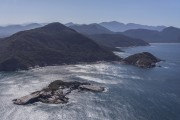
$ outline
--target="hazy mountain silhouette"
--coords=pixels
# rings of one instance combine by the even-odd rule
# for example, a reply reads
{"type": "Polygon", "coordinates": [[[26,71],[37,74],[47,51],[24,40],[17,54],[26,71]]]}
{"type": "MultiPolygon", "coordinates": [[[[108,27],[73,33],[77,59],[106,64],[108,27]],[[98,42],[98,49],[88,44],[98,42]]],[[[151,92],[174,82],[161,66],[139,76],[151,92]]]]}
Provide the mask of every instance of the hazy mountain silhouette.
{"type": "Polygon", "coordinates": [[[76,25],[68,26],[71,28],[82,34],[88,34],[86,35],[95,34],[108,34],[113,33],[113,32],[106,28],[98,24],[94,23],[95,24],[83,25],[76,25]]]}
{"type": "Polygon", "coordinates": [[[180,41],[180,29],[178,28],[172,27],[168,27],[164,29],[161,32],[157,31],[142,29],[130,30],[123,32],[123,34],[128,36],[130,37],[142,39],[146,41],[146,42],[153,43],[179,43],[180,41]]]}
{"type": "Polygon", "coordinates": [[[0,40],[0,70],[7,71],[11,71],[19,69],[28,69],[29,67],[33,67],[37,65],[40,66],[56,65],[65,64],[72,64],[80,62],[92,62],[105,60],[104,61],[120,60],[120,58],[114,55],[112,52],[100,47],[100,46],[90,39],[65,26],[59,23],[52,23],[43,27],[25,31],[19,32],[9,37],[0,40]]]}
{"type": "Polygon", "coordinates": [[[180,29],[179,28],[171,27],[167,27],[169,28],[165,28],[161,33],[160,31],[161,41],[164,42],[164,41],[167,42],[176,42],[174,43],[179,42],[180,42],[180,29]]]}
{"type": "Polygon", "coordinates": [[[9,25],[4,27],[0,26],[0,37],[6,37],[11,35],[17,32],[31,29],[37,28],[43,26],[41,24],[35,23],[30,23],[32,24],[22,25],[9,25]]]}
{"type": "Polygon", "coordinates": [[[143,25],[139,24],[131,23],[126,24],[115,21],[110,21],[112,22],[105,22],[99,23],[99,24],[108,29],[115,32],[121,32],[132,29],[142,29],[155,30],[160,31],[165,28],[167,27],[165,26],[153,26],[143,25]]]}
{"type": "Polygon", "coordinates": [[[72,22],[68,22],[70,23],[63,24],[68,27],[70,26],[79,25],[72,22]]]}
{"type": "MultiPolygon", "coordinates": [[[[165,26],[151,26],[136,24],[133,23],[125,24],[119,22],[113,21],[111,22],[103,22],[99,24],[99,25],[95,23],[93,24],[86,25],[76,24],[72,22],[71,22],[64,24],[68,27],[70,27],[81,33],[86,34],[108,34],[112,32],[119,32],[128,30],[133,29],[137,29],[141,28],[142,29],[157,30],[159,31],[165,28],[165,26]]],[[[41,27],[47,24],[48,23],[30,23],[32,24],[22,25],[10,25],[3,27],[0,26],[0,38],[9,36],[17,32],[31,29],[41,27]]]]}
{"type": "Polygon", "coordinates": [[[92,24],[88,25],[74,25],[69,27],[71,28],[86,36],[90,38],[100,45],[110,49],[112,50],[116,50],[112,48],[119,47],[123,47],[138,46],[142,46],[149,45],[148,43],[142,40],[138,39],[131,38],[124,35],[115,34],[117,33],[111,31],[106,28],[105,28],[98,24],[92,24]]]}

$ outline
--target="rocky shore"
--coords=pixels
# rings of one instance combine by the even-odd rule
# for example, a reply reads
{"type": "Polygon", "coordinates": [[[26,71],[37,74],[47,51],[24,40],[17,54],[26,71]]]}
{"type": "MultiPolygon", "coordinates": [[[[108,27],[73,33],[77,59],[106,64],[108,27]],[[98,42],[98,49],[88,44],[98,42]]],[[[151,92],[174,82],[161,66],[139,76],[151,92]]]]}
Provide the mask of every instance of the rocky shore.
{"type": "Polygon", "coordinates": [[[94,84],[92,84],[85,82],[79,82],[75,81],[67,82],[61,80],[57,80],[47,85],[49,86],[39,91],[34,92],[29,95],[24,96],[20,98],[16,99],[13,100],[13,103],[18,105],[22,105],[31,104],[36,102],[40,102],[52,104],[63,104],[68,102],[69,100],[70,99],[66,96],[69,94],[74,90],[82,91],[97,92],[102,92],[106,89],[105,88],[94,84]]]}

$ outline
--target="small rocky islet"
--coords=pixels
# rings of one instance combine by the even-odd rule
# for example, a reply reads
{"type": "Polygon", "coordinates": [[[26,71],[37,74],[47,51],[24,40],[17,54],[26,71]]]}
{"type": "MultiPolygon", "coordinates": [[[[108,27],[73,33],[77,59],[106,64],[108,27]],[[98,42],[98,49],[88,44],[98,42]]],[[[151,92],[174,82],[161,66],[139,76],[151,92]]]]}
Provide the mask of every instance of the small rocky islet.
{"type": "Polygon", "coordinates": [[[48,85],[48,87],[41,89],[43,90],[37,91],[36,91],[28,95],[13,100],[13,103],[19,105],[23,105],[32,104],[36,102],[39,102],[51,104],[64,104],[69,102],[69,97],[68,99],[67,95],[71,94],[72,91],[77,90],[78,90],[78,92],[82,91],[97,92],[103,92],[105,89],[106,88],[95,84],[93,84],[86,82],[81,82],[73,81],[67,82],[60,80],[56,80],[52,82],[48,85]]]}
{"type": "Polygon", "coordinates": [[[150,53],[148,52],[143,52],[141,53],[137,53],[133,55],[131,55],[128,57],[122,60],[123,63],[132,65],[142,68],[149,68],[156,67],[156,63],[162,61],[162,60],[156,57],[150,53]]]}

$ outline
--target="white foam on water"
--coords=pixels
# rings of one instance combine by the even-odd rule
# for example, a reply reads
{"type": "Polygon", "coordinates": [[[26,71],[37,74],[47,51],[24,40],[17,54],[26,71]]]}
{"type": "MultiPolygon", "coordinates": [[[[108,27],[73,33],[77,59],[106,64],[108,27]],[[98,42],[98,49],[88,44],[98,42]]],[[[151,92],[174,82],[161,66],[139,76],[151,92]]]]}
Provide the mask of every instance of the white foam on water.
{"type": "MultiPolygon", "coordinates": [[[[98,120],[102,119],[104,120],[108,120],[112,119],[109,112],[113,112],[108,109],[103,105],[106,99],[102,99],[99,96],[107,94],[107,93],[96,94],[87,92],[79,93],[76,91],[72,92],[72,94],[68,96],[70,98],[68,104],[64,105],[58,105],[38,103],[31,105],[25,106],[21,106],[13,105],[12,99],[18,98],[40,89],[47,86],[51,82],[58,79],[62,80],[67,79],[71,80],[75,78],[79,78],[84,80],[89,81],[105,84],[104,86],[111,84],[117,84],[122,83],[124,78],[133,77],[124,75],[126,68],[117,66],[113,64],[107,63],[99,63],[97,64],[91,64],[63,66],[52,66],[41,68],[37,68],[27,71],[22,71],[16,75],[12,75],[2,79],[0,82],[0,85],[6,85],[1,88],[4,91],[0,94],[1,96],[3,92],[3,96],[0,100],[1,109],[0,107],[0,120],[51,120],[49,119],[58,120],[85,120],[83,119],[92,120],[98,120]],[[101,101],[102,105],[97,103],[101,101]]],[[[138,76],[133,76],[135,80],[138,76]]],[[[106,87],[105,92],[109,91],[106,87]]]]}
{"type": "Polygon", "coordinates": [[[104,91],[102,92],[108,92],[109,90],[109,88],[105,87],[104,91]]]}
{"type": "Polygon", "coordinates": [[[124,58],[130,56],[128,55],[132,55],[126,52],[113,52],[114,54],[124,58]]]}
{"type": "Polygon", "coordinates": [[[169,69],[169,67],[163,66],[163,68],[168,69],[169,69]]]}
{"type": "Polygon", "coordinates": [[[10,81],[11,80],[7,81],[1,81],[0,83],[8,84],[12,84],[16,82],[12,80],[10,81]]]}
{"type": "Polygon", "coordinates": [[[103,79],[102,77],[102,79],[88,76],[78,76],[76,77],[80,78],[84,80],[91,81],[99,83],[108,84],[115,84],[122,83],[122,81],[118,80],[119,81],[111,80],[103,79]]]}
{"type": "Polygon", "coordinates": [[[129,78],[136,79],[137,79],[141,80],[142,78],[138,76],[136,76],[130,75],[129,78]]]}

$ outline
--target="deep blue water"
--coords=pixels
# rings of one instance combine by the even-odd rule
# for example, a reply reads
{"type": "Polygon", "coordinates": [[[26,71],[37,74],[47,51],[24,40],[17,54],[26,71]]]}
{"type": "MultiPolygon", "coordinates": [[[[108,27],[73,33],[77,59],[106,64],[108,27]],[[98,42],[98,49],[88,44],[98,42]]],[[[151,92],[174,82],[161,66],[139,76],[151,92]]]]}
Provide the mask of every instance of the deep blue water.
{"type": "Polygon", "coordinates": [[[125,57],[134,53],[147,51],[166,61],[158,63],[163,67],[157,67],[150,69],[143,69],[132,66],[119,63],[104,63],[90,64],[76,65],[54,66],[34,69],[27,71],[21,71],[9,73],[0,73],[0,120],[72,120],[180,120],[180,48],[180,44],[152,44],[151,46],[128,48],[123,48],[124,53],[115,53],[123,57],[125,57]],[[86,81],[95,82],[107,88],[107,91],[102,93],[93,93],[85,92],[79,93],[75,91],[74,94],[70,95],[70,103],[63,105],[53,105],[40,103],[24,106],[19,106],[12,104],[12,99],[26,95],[33,91],[38,90],[48,85],[52,81],[56,79],[86,81]]]}

